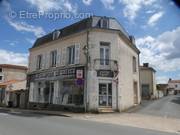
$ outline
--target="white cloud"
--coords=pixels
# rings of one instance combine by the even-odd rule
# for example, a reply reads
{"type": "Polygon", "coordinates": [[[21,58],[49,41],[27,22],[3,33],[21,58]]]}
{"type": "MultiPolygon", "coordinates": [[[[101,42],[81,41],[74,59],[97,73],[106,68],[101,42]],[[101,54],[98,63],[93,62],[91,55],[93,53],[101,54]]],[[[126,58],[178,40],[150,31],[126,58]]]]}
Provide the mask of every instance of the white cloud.
{"type": "Polygon", "coordinates": [[[32,5],[36,7],[39,10],[37,11],[45,12],[53,10],[60,10],[64,12],[68,12],[75,13],[77,12],[77,6],[76,4],[72,4],[69,0],[45,0],[47,1],[43,0],[25,0],[28,2],[32,5]]]}
{"type": "Polygon", "coordinates": [[[83,3],[88,6],[91,5],[91,4],[93,0],[82,0],[83,3]]]}
{"type": "Polygon", "coordinates": [[[167,83],[169,79],[169,77],[167,76],[157,76],[156,78],[156,82],[159,84],[167,84],[167,83]]]}
{"type": "Polygon", "coordinates": [[[28,59],[28,54],[24,53],[16,53],[14,52],[1,49],[0,50],[0,64],[11,64],[26,65],[27,67],[28,59]]]}
{"type": "Polygon", "coordinates": [[[108,9],[113,10],[114,8],[113,3],[114,5],[114,0],[101,0],[101,1],[106,9],[108,9]]]}
{"type": "Polygon", "coordinates": [[[180,27],[177,27],[177,28],[171,31],[167,31],[156,37],[148,36],[137,39],[136,43],[141,52],[140,56],[141,60],[141,64],[145,62],[147,62],[149,63],[158,70],[166,72],[167,71],[175,71],[180,70],[180,48],[179,43],[180,45],[180,37],[179,39],[180,31],[180,27]]]}
{"type": "Polygon", "coordinates": [[[144,6],[149,6],[153,4],[153,2],[154,4],[156,0],[119,0],[119,2],[123,4],[125,7],[123,10],[123,13],[125,17],[126,17],[130,20],[134,20],[136,17],[139,10],[144,6]]]}
{"type": "Polygon", "coordinates": [[[21,22],[16,21],[12,20],[11,19],[6,17],[6,19],[10,26],[11,26],[17,30],[18,31],[22,31],[29,32],[33,33],[36,37],[39,37],[45,34],[45,32],[42,27],[30,25],[26,23],[21,21],[21,22]]]}
{"type": "Polygon", "coordinates": [[[159,12],[154,14],[150,17],[148,21],[148,25],[153,26],[157,23],[157,22],[164,14],[165,13],[161,11],[159,12]]]}

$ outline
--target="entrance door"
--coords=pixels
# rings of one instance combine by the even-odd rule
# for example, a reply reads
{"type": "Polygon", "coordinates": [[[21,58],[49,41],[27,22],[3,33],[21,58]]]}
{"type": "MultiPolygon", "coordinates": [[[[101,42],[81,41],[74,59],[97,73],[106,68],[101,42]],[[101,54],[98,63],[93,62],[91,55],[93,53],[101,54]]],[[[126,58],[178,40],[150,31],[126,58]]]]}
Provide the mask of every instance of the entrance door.
{"type": "Polygon", "coordinates": [[[137,82],[134,82],[134,87],[133,85],[134,89],[134,104],[138,104],[138,86],[137,82]]]}
{"type": "Polygon", "coordinates": [[[49,102],[51,104],[53,104],[54,94],[54,82],[50,82],[50,89],[49,102]]]}
{"type": "Polygon", "coordinates": [[[99,106],[108,107],[112,107],[112,83],[100,83],[99,86],[99,106]]]}

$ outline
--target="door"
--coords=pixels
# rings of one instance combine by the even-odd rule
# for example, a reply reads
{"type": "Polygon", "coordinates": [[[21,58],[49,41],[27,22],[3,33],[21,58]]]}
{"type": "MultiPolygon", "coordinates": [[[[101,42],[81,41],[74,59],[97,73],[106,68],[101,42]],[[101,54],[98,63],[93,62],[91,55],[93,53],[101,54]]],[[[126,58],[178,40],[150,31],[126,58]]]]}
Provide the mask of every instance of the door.
{"type": "Polygon", "coordinates": [[[134,104],[138,104],[138,86],[137,82],[134,82],[134,87],[133,85],[134,89],[134,104]]]}
{"type": "Polygon", "coordinates": [[[53,104],[54,94],[54,82],[51,82],[50,84],[50,88],[49,101],[50,104],[53,104]]]}
{"type": "Polygon", "coordinates": [[[109,46],[101,45],[100,50],[100,65],[107,66],[109,65],[110,49],[110,47],[109,46]]]}
{"type": "Polygon", "coordinates": [[[142,97],[145,98],[149,98],[150,96],[150,88],[148,84],[142,84],[142,97]]]}
{"type": "Polygon", "coordinates": [[[112,83],[100,83],[99,86],[99,106],[106,107],[112,107],[112,83]]]}

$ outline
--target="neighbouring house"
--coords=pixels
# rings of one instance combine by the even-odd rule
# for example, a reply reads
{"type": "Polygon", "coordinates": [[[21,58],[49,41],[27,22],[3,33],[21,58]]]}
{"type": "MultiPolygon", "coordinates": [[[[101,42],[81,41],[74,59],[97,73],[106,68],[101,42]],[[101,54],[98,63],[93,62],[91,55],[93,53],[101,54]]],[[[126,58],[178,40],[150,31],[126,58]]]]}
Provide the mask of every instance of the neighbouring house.
{"type": "Polygon", "coordinates": [[[158,97],[161,97],[169,95],[168,94],[168,84],[157,84],[158,97]]]}
{"type": "Polygon", "coordinates": [[[168,93],[172,94],[176,94],[180,93],[180,80],[173,80],[170,78],[168,82],[168,93]]]}
{"type": "Polygon", "coordinates": [[[20,107],[25,108],[26,106],[28,94],[26,87],[26,85],[27,67],[23,66],[16,65],[4,64],[0,64],[0,104],[2,105],[16,107],[20,107]]]}
{"type": "Polygon", "coordinates": [[[136,48],[134,36],[129,36],[124,29],[115,18],[93,16],[61,29],[56,30],[42,37],[37,39],[32,48],[30,48],[28,80],[29,94],[29,107],[38,108],[61,109],[68,109],[74,111],[76,110],[101,112],[102,111],[122,111],[140,103],[141,100],[139,84],[139,55],[140,51],[136,48]]]}
{"type": "Polygon", "coordinates": [[[142,98],[145,99],[153,99],[158,98],[158,95],[156,87],[156,80],[155,73],[156,73],[155,69],[154,69],[151,67],[149,67],[149,63],[144,63],[143,66],[140,66],[140,82],[141,90],[142,98]]]}

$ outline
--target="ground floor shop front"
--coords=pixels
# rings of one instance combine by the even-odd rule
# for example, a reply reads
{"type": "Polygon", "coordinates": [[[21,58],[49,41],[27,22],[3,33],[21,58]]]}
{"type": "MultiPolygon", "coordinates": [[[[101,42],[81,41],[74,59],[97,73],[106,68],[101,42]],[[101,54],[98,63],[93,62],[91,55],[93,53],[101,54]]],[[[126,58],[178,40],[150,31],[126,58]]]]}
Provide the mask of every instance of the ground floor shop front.
{"type": "MultiPolygon", "coordinates": [[[[73,111],[79,110],[84,111],[98,112],[102,110],[106,110],[119,111],[121,100],[120,90],[120,86],[118,82],[118,78],[116,77],[116,73],[110,70],[105,70],[85,71],[85,67],[75,67],[71,68],[58,69],[51,71],[45,71],[38,73],[33,74],[29,76],[29,106],[36,108],[48,108],[57,110],[66,109],[73,111]]],[[[132,82],[132,86],[130,89],[131,95],[130,100],[132,100],[131,106],[137,104],[138,98],[138,93],[137,82],[134,86],[132,82]]]]}

